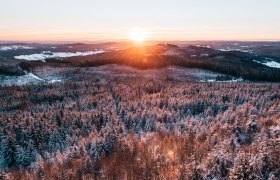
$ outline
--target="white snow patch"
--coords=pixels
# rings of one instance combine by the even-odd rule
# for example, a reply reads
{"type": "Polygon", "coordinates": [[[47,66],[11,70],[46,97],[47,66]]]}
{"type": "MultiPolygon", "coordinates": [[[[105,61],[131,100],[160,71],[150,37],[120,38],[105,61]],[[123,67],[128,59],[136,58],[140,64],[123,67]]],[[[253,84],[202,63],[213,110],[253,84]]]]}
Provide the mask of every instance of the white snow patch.
{"type": "Polygon", "coordinates": [[[237,78],[239,79],[235,79],[223,81],[216,81],[219,82],[241,82],[245,80],[242,78],[237,78]]]}
{"type": "Polygon", "coordinates": [[[237,78],[239,79],[234,79],[222,81],[218,81],[215,79],[208,79],[205,81],[206,80],[201,80],[198,82],[227,82],[231,83],[236,82],[241,82],[245,80],[242,78],[237,78]]]}
{"type": "Polygon", "coordinates": [[[0,47],[0,51],[8,51],[12,50],[25,49],[36,49],[33,47],[28,46],[16,45],[12,45],[10,46],[2,46],[0,47]]]}
{"type": "Polygon", "coordinates": [[[22,76],[4,76],[0,75],[0,82],[1,82],[0,86],[4,86],[21,85],[32,84],[36,84],[44,82],[44,80],[35,75],[31,73],[29,73],[22,76]]]}
{"type": "Polygon", "coordinates": [[[228,47],[225,49],[217,49],[224,52],[235,51],[244,52],[248,53],[252,53],[254,51],[252,50],[247,50],[237,49],[233,49],[228,47]]]}
{"type": "Polygon", "coordinates": [[[269,67],[278,68],[280,68],[280,63],[273,61],[269,61],[271,62],[261,63],[269,67]]]}
{"type": "MultiPolygon", "coordinates": [[[[276,68],[280,68],[280,63],[273,61],[269,61],[263,63],[255,60],[253,61],[264,65],[269,67],[276,68]]],[[[271,60],[271,58],[265,58],[268,60],[270,59],[271,60]]]]}
{"type": "Polygon", "coordinates": [[[208,57],[210,55],[207,53],[201,53],[200,57],[208,57]]]}
{"type": "Polygon", "coordinates": [[[56,83],[63,82],[63,81],[59,79],[55,79],[51,80],[43,79],[32,73],[26,73],[25,75],[21,76],[6,76],[0,75],[0,87],[3,86],[21,85],[33,84],[50,83],[56,83]]]}
{"type": "Polygon", "coordinates": [[[62,82],[62,80],[53,80],[49,81],[49,83],[53,83],[62,82]]]}
{"type": "Polygon", "coordinates": [[[28,73],[27,75],[32,77],[38,80],[43,81],[45,80],[37,76],[32,73],[28,73]]]}
{"type": "Polygon", "coordinates": [[[40,54],[21,55],[13,57],[16,59],[26,60],[30,61],[43,60],[50,58],[62,58],[78,56],[85,56],[97,54],[105,52],[106,51],[100,50],[91,51],[83,52],[74,52],[76,53],[68,52],[55,52],[45,51],[40,54]]]}

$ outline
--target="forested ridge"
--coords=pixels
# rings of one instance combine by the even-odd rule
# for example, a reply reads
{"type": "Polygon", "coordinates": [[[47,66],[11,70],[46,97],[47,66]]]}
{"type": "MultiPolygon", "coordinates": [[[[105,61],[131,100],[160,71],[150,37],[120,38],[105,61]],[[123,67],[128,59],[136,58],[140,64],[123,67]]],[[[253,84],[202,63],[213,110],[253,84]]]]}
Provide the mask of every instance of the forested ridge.
{"type": "Polygon", "coordinates": [[[94,76],[85,80],[51,84],[0,87],[0,135],[1,139],[0,156],[0,176],[5,179],[115,179],[214,179],[276,179],[280,177],[280,138],[280,84],[242,83],[193,83],[166,81],[136,77],[124,78],[115,78],[107,82],[94,76]]]}
{"type": "Polygon", "coordinates": [[[260,56],[255,54],[237,51],[222,51],[209,48],[192,46],[184,47],[180,48],[175,45],[169,44],[165,45],[159,44],[161,45],[138,47],[132,47],[127,49],[111,51],[99,54],[80,57],[72,57],[60,59],[52,58],[46,60],[47,63],[40,61],[23,61],[20,63],[20,67],[25,70],[30,71],[39,66],[48,66],[50,65],[56,67],[66,66],[79,67],[93,67],[111,64],[126,65],[140,69],[150,69],[167,67],[172,66],[176,66],[188,68],[199,68],[232,76],[238,78],[242,78],[246,80],[262,82],[280,82],[280,69],[268,67],[258,62],[263,62],[272,58],[278,62],[280,61],[279,57],[263,56],[265,55],[260,56]]]}

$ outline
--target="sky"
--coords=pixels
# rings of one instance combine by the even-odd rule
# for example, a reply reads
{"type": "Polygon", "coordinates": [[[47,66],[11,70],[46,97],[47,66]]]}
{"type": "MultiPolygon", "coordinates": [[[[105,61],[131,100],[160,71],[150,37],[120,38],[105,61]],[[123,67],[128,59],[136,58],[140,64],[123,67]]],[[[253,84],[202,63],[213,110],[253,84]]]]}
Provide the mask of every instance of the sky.
{"type": "Polygon", "coordinates": [[[147,32],[149,40],[239,40],[280,40],[280,15],[279,11],[280,5],[280,0],[136,0],[29,0],[0,0],[0,40],[5,41],[96,41],[127,40],[131,29],[137,27],[147,32]]]}

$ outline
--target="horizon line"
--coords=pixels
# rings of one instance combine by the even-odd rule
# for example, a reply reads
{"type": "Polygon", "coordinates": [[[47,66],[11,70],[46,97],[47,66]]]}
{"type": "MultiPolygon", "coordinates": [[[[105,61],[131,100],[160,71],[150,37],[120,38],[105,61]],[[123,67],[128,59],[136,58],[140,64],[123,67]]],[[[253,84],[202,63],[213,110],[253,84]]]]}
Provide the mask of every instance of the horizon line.
{"type": "MultiPolygon", "coordinates": [[[[43,44],[49,44],[56,43],[60,44],[67,43],[74,43],[72,44],[79,43],[85,43],[83,44],[92,43],[128,43],[132,41],[126,39],[122,39],[116,40],[117,39],[105,40],[1,40],[0,38],[0,45],[3,44],[8,43],[6,44],[13,43],[19,43],[17,44],[24,43],[31,43],[38,44],[42,43],[43,44]]],[[[222,40],[224,39],[208,40],[197,39],[193,40],[146,40],[145,43],[162,42],[280,42],[280,39],[247,39],[249,40],[243,39],[245,40],[240,39],[222,40]]]]}

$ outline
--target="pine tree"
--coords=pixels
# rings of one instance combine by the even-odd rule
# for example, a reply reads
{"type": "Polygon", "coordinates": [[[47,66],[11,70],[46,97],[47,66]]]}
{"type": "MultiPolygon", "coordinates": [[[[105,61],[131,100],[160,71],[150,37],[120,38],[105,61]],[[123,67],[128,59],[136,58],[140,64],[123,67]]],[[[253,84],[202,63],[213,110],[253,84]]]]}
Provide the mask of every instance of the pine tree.
{"type": "Polygon", "coordinates": [[[9,169],[13,167],[17,166],[16,161],[16,157],[17,143],[15,139],[14,135],[8,135],[8,137],[2,137],[1,142],[0,150],[1,156],[1,167],[6,168],[4,169],[9,169]]]}

